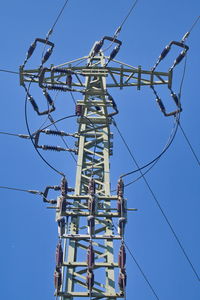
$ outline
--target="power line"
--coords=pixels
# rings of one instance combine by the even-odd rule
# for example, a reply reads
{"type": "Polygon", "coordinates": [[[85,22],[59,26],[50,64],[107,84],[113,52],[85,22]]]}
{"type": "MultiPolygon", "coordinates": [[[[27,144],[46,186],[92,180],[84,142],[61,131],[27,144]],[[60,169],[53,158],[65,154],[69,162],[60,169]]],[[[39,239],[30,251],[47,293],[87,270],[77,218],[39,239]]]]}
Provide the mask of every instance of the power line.
{"type": "Polygon", "coordinates": [[[76,101],[72,92],[70,91],[71,96],[74,104],[76,107],[76,101]]]}
{"type": "Polygon", "coordinates": [[[17,188],[4,186],[0,186],[1,189],[5,189],[17,191],[30,193],[33,194],[43,195],[43,193],[39,191],[35,190],[28,190],[17,188]]]}
{"type": "Polygon", "coordinates": [[[103,50],[103,52],[107,51],[113,44],[115,41],[120,32],[121,32],[122,28],[132,12],[136,5],[139,0],[134,0],[133,3],[133,4],[130,9],[128,13],[124,19],[121,24],[117,29],[114,34],[114,35],[113,39],[108,47],[103,50]]]}
{"type": "MultiPolygon", "coordinates": [[[[186,252],[175,231],[172,226],[169,220],[161,206],[155,194],[150,186],[143,173],[141,170],[138,171],[141,173],[141,177],[142,177],[152,196],[158,207],[165,220],[169,227],[173,235],[182,251],[185,257],[194,273],[198,280],[200,281],[200,278],[196,270],[186,252]]],[[[138,163],[130,150],[129,146],[128,149],[128,150],[131,156],[131,157],[138,169],[140,169],[140,168],[138,163]]],[[[126,148],[128,145],[124,138],[123,139],[123,140],[125,143],[126,148]]],[[[122,136],[122,134],[119,135],[122,136]]]]}
{"type": "Polygon", "coordinates": [[[4,132],[0,132],[0,134],[2,134],[12,136],[16,136],[22,138],[29,139],[30,138],[29,135],[19,134],[4,132]]]}
{"type": "MultiPolygon", "coordinates": [[[[162,152],[165,150],[163,150],[159,156],[150,162],[139,169],[134,170],[132,173],[133,174],[134,172],[138,172],[138,171],[143,169],[150,165],[152,165],[142,174],[144,175],[146,175],[156,164],[164,153],[162,152]]],[[[175,123],[170,136],[167,143],[166,144],[165,148],[169,148],[169,147],[174,139],[177,132],[178,127],[178,123],[176,119],[176,123],[175,123]]],[[[142,175],[140,175],[135,179],[125,184],[124,183],[124,187],[127,187],[131,185],[142,178],[142,175]]],[[[111,191],[114,192],[117,190],[115,189],[111,191]]],[[[122,136],[121,138],[123,138],[122,136]]]]}
{"type": "MultiPolygon", "coordinates": [[[[178,129],[178,123],[180,119],[180,112],[175,115],[176,126],[173,134],[173,130],[169,138],[169,140],[165,146],[162,152],[154,159],[147,164],[143,166],[138,169],[134,170],[123,175],[120,177],[124,177],[130,175],[134,173],[142,170],[150,165],[153,165],[144,173],[146,174],[158,161],[161,157],[168,149],[171,145],[174,140],[175,137],[178,129]]],[[[187,62],[187,52],[185,58],[185,59],[182,76],[179,89],[179,104],[180,104],[183,86],[184,81],[186,72],[187,62]]],[[[125,144],[130,155],[132,156],[131,151],[128,145],[118,129],[116,124],[115,121],[113,123],[116,127],[124,143],[125,144]]],[[[135,182],[137,180],[141,178],[143,177],[141,176],[136,179],[136,180],[132,181],[125,185],[126,186],[128,186],[135,182]]],[[[185,35],[186,39],[191,31],[191,30],[185,35]]]]}
{"type": "Polygon", "coordinates": [[[55,20],[52,26],[48,32],[46,36],[46,44],[45,44],[42,56],[42,58],[45,50],[45,48],[49,40],[50,35],[52,35],[54,29],[64,10],[69,0],[66,0],[58,15],[55,20]]]}
{"type": "Polygon", "coordinates": [[[197,156],[193,147],[186,134],[181,124],[180,125],[180,120],[179,120],[178,124],[182,132],[183,136],[184,136],[187,143],[188,144],[191,151],[199,166],[200,166],[200,161],[197,156]]]}
{"type": "Polygon", "coordinates": [[[27,129],[28,132],[32,143],[34,147],[34,148],[40,157],[45,163],[46,164],[53,170],[58,174],[64,177],[65,176],[63,172],[61,172],[51,165],[41,154],[36,147],[34,142],[30,131],[28,119],[27,112],[28,95],[28,92],[30,88],[30,86],[32,82],[33,81],[31,81],[28,88],[26,92],[25,103],[25,121],[27,129]]]}
{"type": "Polygon", "coordinates": [[[51,28],[50,32],[51,31],[52,34],[54,27],[55,27],[63,12],[69,0],[66,0],[58,15],[52,27],[51,28]]]}
{"type": "MultiPolygon", "coordinates": [[[[51,122],[53,126],[54,124],[55,129],[58,131],[59,131],[57,126],[56,126],[52,117],[50,113],[48,116],[48,118],[51,122]]],[[[61,138],[66,147],[69,148],[69,147],[67,143],[63,137],[62,135],[61,138]]],[[[70,151],[70,154],[74,161],[77,162],[77,161],[72,153],[70,151]]]]}
{"type": "Polygon", "coordinates": [[[132,252],[128,246],[126,242],[124,242],[125,246],[129,253],[131,257],[137,266],[141,273],[143,277],[149,286],[151,290],[156,298],[157,299],[159,300],[159,298],[152,286],[144,272],[134,256],[132,252]]]}
{"type": "MultiPolygon", "coordinates": [[[[127,249],[130,255],[137,266],[143,277],[149,286],[156,298],[159,300],[159,298],[152,286],[147,277],[142,269],[142,268],[137,261],[132,252],[125,241],[124,242],[125,246],[127,249]]],[[[117,230],[117,228],[115,224],[113,223],[112,223],[116,230],[117,230]]]]}
{"type": "Polygon", "coordinates": [[[3,72],[15,74],[19,74],[19,72],[12,71],[3,69],[0,69],[0,72],[3,72]]]}
{"type": "MultiPolygon", "coordinates": [[[[165,146],[161,152],[161,153],[148,163],[138,169],[139,168],[135,169],[134,170],[122,175],[121,177],[124,177],[132,174],[144,169],[153,164],[153,167],[164,154],[169,148],[173,142],[175,138],[177,131],[178,127],[178,123],[179,115],[175,117],[175,127],[174,125],[171,133],[165,146]]],[[[113,124],[116,128],[127,149],[130,155],[132,156],[132,153],[129,147],[119,129],[116,123],[113,118],[113,124]]],[[[151,167],[147,170],[149,171],[152,167],[151,167]]],[[[131,183],[127,184],[130,185],[130,184],[131,183]]],[[[147,173],[146,171],[145,173],[147,173]]]]}
{"type": "Polygon", "coordinates": [[[127,20],[134,9],[136,5],[139,0],[135,0],[137,1],[133,1],[133,3],[128,13],[125,17],[120,26],[119,27],[121,32],[121,30],[127,20]]]}
{"type": "Polygon", "coordinates": [[[44,46],[44,48],[42,54],[42,60],[44,57],[44,53],[49,40],[50,35],[52,35],[54,28],[55,27],[63,12],[69,0],[66,0],[57,17],[56,18],[56,19],[53,25],[48,32],[46,36],[46,42],[44,46]]]}
{"type": "Polygon", "coordinates": [[[171,224],[165,213],[162,208],[158,200],[150,186],[146,179],[144,175],[142,173],[143,177],[143,178],[150,192],[162,214],[169,227],[175,238],[185,257],[194,273],[198,280],[199,282],[200,280],[200,278],[196,270],[187,254],[181,242],[171,224]]]}
{"type": "MultiPolygon", "coordinates": [[[[49,124],[41,129],[42,130],[44,130],[48,128],[54,124],[55,124],[62,121],[67,119],[70,118],[76,117],[76,115],[68,115],[70,116],[66,116],[59,119],[55,121],[50,124],[49,124]]],[[[36,133],[35,131],[33,134],[36,133]]]]}
{"type": "Polygon", "coordinates": [[[200,19],[200,16],[198,16],[195,20],[191,27],[189,31],[190,34],[191,32],[197,24],[200,19]]]}
{"type": "MultiPolygon", "coordinates": [[[[55,168],[49,163],[47,161],[40,153],[36,147],[31,135],[29,125],[28,123],[27,110],[28,92],[30,88],[32,81],[31,81],[27,90],[26,91],[25,108],[25,116],[26,126],[32,143],[34,147],[38,154],[47,165],[57,173],[61,175],[61,176],[65,176],[64,173],[61,172],[55,168]]],[[[46,38],[46,44],[45,44],[42,56],[43,57],[44,52],[50,36],[53,32],[54,28],[55,27],[63,12],[69,0],[66,0],[57,17],[53,25],[48,32],[46,38]]],[[[55,123],[53,122],[52,123],[55,127],[55,123]]],[[[75,159],[74,156],[73,158],[75,159]]],[[[64,142],[65,144],[65,141],[64,142]]]]}

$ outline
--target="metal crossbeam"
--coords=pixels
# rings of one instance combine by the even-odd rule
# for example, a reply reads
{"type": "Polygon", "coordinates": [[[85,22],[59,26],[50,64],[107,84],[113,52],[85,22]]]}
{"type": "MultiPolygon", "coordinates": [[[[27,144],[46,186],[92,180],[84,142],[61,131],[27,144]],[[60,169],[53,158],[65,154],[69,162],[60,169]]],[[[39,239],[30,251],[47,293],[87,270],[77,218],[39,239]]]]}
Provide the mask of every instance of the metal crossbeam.
{"type": "MultiPolygon", "coordinates": [[[[20,82],[22,86],[26,82],[32,82],[39,83],[41,87],[43,86],[47,86],[50,88],[53,86],[68,88],[66,81],[66,77],[68,73],[71,73],[74,78],[71,84],[72,90],[77,91],[83,93],[88,93],[87,82],[86,78],[94,76],[100,79],[106,78],[107,82],[106,83],[106,88],[115,88],[117,87],[121,89],[124,87],[136,87],[139,89],[144,86],[162,85],[166,85],[171,89],[172,81],[172,70],[167,72],[163,72],[143,70],[140,65],[138,68],[113,60],[117,63],[120,63],[120,67],[96,66],[90,66],[86,68],[86,66],[73,66],[68,62],[62,65],[54,66],[50,68],[45,68],[43,72],[36,70],[26,70],[20,69],[20,82]],[[54,71],[60,69],[58,68],[62,68],[63,73],[59,74],[54,71]]],[[[101,84],[96,85],[96,89],[98,89],[100,94],[104,94],[106,92],[100,88],[101,84]]],[[[90,89],[90,95],[95,95],[96,91],[94,89],[90,89]]],[[[95,85],[95,82],[90,81],[90,86],[95,85]]]]}

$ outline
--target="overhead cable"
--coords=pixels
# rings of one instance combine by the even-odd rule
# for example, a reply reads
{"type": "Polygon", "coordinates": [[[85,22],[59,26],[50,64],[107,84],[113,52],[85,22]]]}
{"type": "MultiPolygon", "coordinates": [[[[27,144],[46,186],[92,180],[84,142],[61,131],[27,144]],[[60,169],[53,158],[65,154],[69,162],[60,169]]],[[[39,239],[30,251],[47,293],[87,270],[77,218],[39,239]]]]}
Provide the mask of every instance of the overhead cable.
{"type": "Polygon", "coordinates": [[[188,37],[192,31],[199,21],[200,20],[200,16],[198,16],[195,20],[191,26],[191,27],[187,33],[185,35],[182,40],[184,42],[185,39],[188,38],[188,37]]]}
{"type": "Polygon", "coordinates": [[[139,0],[135,0],[134,2],[133,0],[133,3],[128,13],[125,17],[121,24],[118,28],[117,31],[120,32],[125,23],[134,9],[136,5],[139,0]]]}
{"type": "MultiPolygon", "coordinates": [[[[69,115],[61,118],[51,123],[40,129],[40,130],[44,130],[48,128],[54,124],[55,124],[64,120],[75,117],[77,116],[74,114],[73,115],[69,115]]],[[[34,131],[34,133],[32,135],[36,133],[34,131]]]]}
{"type": "MultiPolygon", "coordinates": [[[[178,120],[176,116],[175,120],[175,123],[173,127],[172,131],[165,146],[161,152],[161,153],[148,163],[144,165],[139,168],[135,169],[132,171],[126,173],[122,175],[121,174],[121,178],[125,177],[140,171],[144,169],[153,164],[154,166],[158,161],[165,153],[169,148],[173,142],[175,138],[177,132],[178,126],[178,120]]],[[[128,151],[131,156],[132,156],[132,153],[121,132],[114,119],[113,120],[113,124],[116,128],[128,151]]],[[[148,170],[149,171],[151,168],[148,169],[148,170]]],[[[130,185],[130,184],[131,183],[127,184],[130,185]]],[[[125,186],[127,186],[126,184],[125,186]]]]}
{"type": "MultiPolygon", "coordinates": [[[[175,115],[175,119],[176,125],[174,128],[174,133],[172,130],[172,132],[168,140],[168,141],[163,150],[157,157],[147,164],[143,166],[138,169],[134,170],[123,175],[122,176],[124,177],[130,175],[134,173],[142,170],[150,165],[152,166],[144,173],[143,174],[144,175],[154,166],[164,153],[168,150],[175,138],[177,132],[180,119],[180,112],[179,112],[175,115]]],[[[180,84],[178,97],[179,103],[181,100],[182,92],[184,80],[185,78],[187,63],[187,55],[186,53],[184,64],[182,76],[180,84]]],[[[114,121],[113,125],[114,124],[118,131],[128,151],[131,156],[131,151],[129,147],[118,128],[117,127],[116,123],[114,121]]],[[[125,186],[129,186],[130,185],[139,179],[142,178],[142,175],[141,176],[132,181],[125,185],[125,186]]]]}
{"type": "MultiPolygon", "coordinates": [[[[156,164],[162,156],[164,153],[170,146],[175,138],[177,131],[178,127],[178,123],[176,119],[175,118],[175,122],[172,130],[168,140],[162,152],[154,159],[145,165],[141,167],[139,168],[141,169],[136,169],[129,173],[131,173],[132,174],[144,169],[145,168],[149,167],[144,173],[143,171],[143,175],[146,175],[156,164]]],[[[124,183],[124,187],[127,187],[131,185],[142,178],[142,175],[139,176],[133,180],[125,184],[124,183]]],[[[121,133],[121,132],[118,127],[115,127],[119,130],[118,132],[124,142],[125,142],[124,138],[121,133]]],[[[129,151],[131,151],[127,143],[126,144],[129,149],[129,151]]],[[[111,191],[114,192],[117,190],[115,189],[111,191]]],[[[128,173],[127,173],[128,175],[130,174],[128,173]]]]}
{"type": "MultiPolygon", "coordinates": [[[[185,250],[177,235],[170,222],[162,208],[158,200],[150,186],[145,177],[137,162],[132,153],[121,133],[120,134],[120,135],[132,158],[135,164],[139,170],[140,174],[148,188],[160,211],[169,227],[176,240],[184,255],[197,279],[200,281],[200,278],[195,268],[185,250]]],[[[185,59],[185,61],[183,73],[179,90],[179,99],[180,101],[182,91],[186,68],[187,59],[185,59]]],[[[178,115],[177,124],[179,124],[179,113],[178,115]]]]}
{"type": "Polygon", "coordinates": [[[0,69],[0,72],[3,72],[15,74],[19,74],[19,72],[12,71],[3,69],[0,69]]]}
{"type": "MultiPolygon", "coordinates": [[[[122,22],[115,32],[114,35],[114,37],[113,42],[117,36],[118,36],[122,29],[122,28],[127,20],[134,9],[136,5],[139,0],[134,0],[132,5],[130,9],[122,22]]],[[[108,49],[107,47],[106,51],[108,49]]]]}
{"type": "MultiPolygon", "coordinates": [[[[27,129],[28,132],[32,143],[34,147],[34,148],[42,160],[53,170],[58,174],[64,177],[65,177],[64,173],[58,170],[49,163],[41,154],[36,147],[32,137],[32,135],[30,131],[28,119],[27,110],[28,97],[28,93],[26,93],[25,102],[25,121],[27,129]]],[[[32,82],[31,81],[27,90],[28,91],[32,82]]]]}
{"type": "Polygon", "coordinates": [[[134,9],[136,5],[139,0],[134,0],[132,5],[128,13],[125,17],[121,24],[116,30],[114,34],[113,39],[110,44],[107,48],[103,49],[103,52],[107,51],[113,44],[120,33],[122,29],[122,28],[127,20],[134,9]]]}
{"type": "Polygon", "coordinates": [[[124,242],[125,246],[133,260],[137,266],[141,273],[143,277],[149,286],[151,290],[156,298],[157,299],[159,300],[159,298],[152,286],[144,272],[134,256],[132,252],[128,246],[126,242],[124,242]]]}
{"type": "Polygon", "coordinates": [[[169,220],[166,215],[152,189],[146,179],[144,175],[142,174],[140,175],[142,175],[145,182],[150,192],[162,214],[172,233],[184,255],[190,266],[193,271],[193,272],[198,280],[199,282],[200,280],[200,278],[194,266],[186,252],[186,251],[183,246],[180,240],[172,226],[169,220]]]}
{"type": "Polygon", "coordinates": [[[29,139],[31,137],[28,135],[23,134],[19,134],[4,132],[0,132],[0,134],[8,135],[11,136],[15,136],[26,139],[29,139]]]}
{"type": "Polygon", "coordinates": [[[50,32],[50,34],[53,32],[54,28],[55,27],[63,12],[66,6],[69,1],[70,0],[66,0],[57,17],[54,23],[49,32],[50,32]]]}
{"type": "MultiPolygon", "coordinates": [[[[143,277],[149,286],[151,290],[156,298],[157,299],[159,300],[159,298],[152,286],[147,277],[142,269],[142,268],[139,264],[135,257],[134,257],[133,253],[130,249],[125,241],[123,240],[125,246],[133,260],[141,273],[143,277]]],[[[115,224],[113,223],[112,223],[115,229],[117,230],[117,228],[115,224]]]]}
{"type": "MultiPolygon", "coordinates": [[[[160,211],[169,227],[183,253],[185,257],[193,271],[198,280],[200,280],[200,278],[196,270],[191,261],[184,248],[178,237],[169,220],[161,206],[156,196],[145,177],[143,173],[140,169],[139,165],[136,160],[132,152],[131,153],[129,146],[128,149],[128,150],[130,154],[132,159],[139,170],[140,174],[149,190],[160,211]]],[[[124,138],[123,137],[123,141],[125,141],[125,145],[128,146],[126,142],[124,138]]],[[[120,135],[122,136],[121,133],[120,135]]]]}
{"type": "Polygon", "coordinates": [[[180,125],[180,121],[179,120],[178,124],[182,132],[183,136],[184,136],[187,143],[188,144],[191,151],[199,166],[200,166],[200,161],[197,156],[197,154],[196,154],[194,149],[185,132],[181,124],[180,125]]]}
{"type": "MultiPolygon", "coordinates": [[[[55,27],[63,12],[69,0],[66,0],[59,13],[54,22],[52,26],[48,32],[46,36],[44,48],[42,54],[42,60],[43,62],[44,56],[45,49],[49,41],[49,38],[52,34],[55,27]]],[[[42,62],[42,65],[41,66],[44,64],[42,62]]]]}
{"type": "Polygon", "coordinates": [[[28,190],[17,188],[4,186],[0,186],[1,189],[5,189],[17,191],[30,193],[33,194],[43,195],[43,192],[42,192],[35,190],[28,190]]]}
{"type": "MultiPolygon", "coordinates": [[[[53,126],[54,126],[57,131],[59,131],[58,127],[56,125],[52,116],[51,115],[50,113],[48,116],[48,118],[51,122],[53,126]]],[[[63,136],[60,136],[63,142],[68,149],[69,147],[63,136]]],[[[72,158],[76,163],[77,161],[75,157],[74,157],[73,153],[69,152],[72,158]]]]}

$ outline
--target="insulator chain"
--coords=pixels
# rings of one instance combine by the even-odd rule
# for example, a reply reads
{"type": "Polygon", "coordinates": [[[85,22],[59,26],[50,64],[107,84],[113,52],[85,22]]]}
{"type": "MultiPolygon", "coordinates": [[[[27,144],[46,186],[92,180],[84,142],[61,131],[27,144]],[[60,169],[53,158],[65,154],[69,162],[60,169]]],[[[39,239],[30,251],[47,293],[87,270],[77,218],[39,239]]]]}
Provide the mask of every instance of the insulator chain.
{"type": "Polygon", "coordinates": [[[90,214],[87,218],[88,226],[88,233],[90,237],[90,243],[88,247],[87,254],[87,266],[86,284],[88,289],[90,293],[91,294],[94,283],[94,273],[93,271],[95,258],[94,254],[94,250],[92,244],[92,237],[95,233],[95,217],[94,217],[96,205],[96,199],[95,195],[96,191],[96,185],[95,181],[93,177],[91,177],[89,181],[88,188],[89,199],[88,200],[88,209],[90,214]]]}
{"type": "Polygon", "coordinates": [[[54,273],[54,284],[56,291],[56,295],[59,295],[57,294],[61,291],[60,290],[62,283],[62,277],[61,268],[57,267],[56,268],[56,269],[54,273]]]}
{"type": "MultiPolygon", "coordinates": [[[[180,42],[175,41],[171,41],[164,49],[160,55],[156,63],[152,69],[152,72],[154,72],[157,67],[163,59],[167,56],[171,49],[172,45],[178,46],[179,47],[183,49],[176,59],[175,59],[173,64],[170,68],[168,73],[172,73],[173,69],[181,62],[186,55],[189,48],[186,44],[185,46],[185,41],[187,38],[189,34],[187,33],[186,33],[180,42]]],[[[180,100],[178,96],[173,92],[171,88],[170,87],[171,96],[177,107],[177,110],[168,113],[167,114],[166,109],[161,99],[158,95],[153,85],[150,86],[154,93],[156,97],[156,101],[158,104],[161,111],[164,115],[165,116],[173,116],[181,112],[182,110],[180,100]]]]}
{"type": "Polygon", "coordinates": [[[47,60],[48,60],[51,55],[53,51],[54,45],[55,44],[51,42],[46,38],[47,39],[36,38],[35,40],[30,46],[27,52],[25,61],[24,62],[22,66],[23,69],[24,67],[34,52],[36,48],[37,44],[37,43],[41,43],[45,45],[45,46],[48,45],[51,47],[49,48],[48,48],[42,59],[42,61],[40,67],[40,69],[47,60]]]}
{"type": "MultiPolygon", "coordinates": [[[[58,225],[58,231],[59,241],[56,247],[56,268],[54,274],[54,284],[56,291],[56,295],[58,295],[60,291],[62,285],[62,281],[63,281],[61,269],[62,269],[64,255],[63,254],[62,244],[61,239],[65,233],[66,222],[64,217],[60,217],[57,221],[58,225]]],[[[60,190],[62,195],[58,197],[56,203],[57,203],[57,207],[62,215],[63,212],[65,212],[69,203],[66,201],[67,193],[70,192],[74,191],[74,189],[68,187],[68,183],[65,177],[63,177],[61,181],[61,182],[60,186],[47,186],[44,193],[45,197],[44,201],[47,202],[51,203],[56,200],[47,200],[46,198],[50,189],[57,190],[55,191],[60,190]]]]}
{"type": "Polygon", "coordinates": [[[110,55],[106,64],[105,65],[106,67],[108,63],[115,58],[115,57],[118,53],[120,49],[122,42],[114,37],[104,36],[103,39],[102,39],[96,43],[94,47],[91,55],[90,62],[88,64],[89,67],[91,61],[94,56],[98,54],[104,44],[105,40],[111,41],[112,43],[116,43],[117,45],[112,51],[110,54],[110,55]]]}
{"type": "Polygon", "coordinates": [[[62,266],[63,260],[63,251],[62,247],[61,240],[60,240],[56,247],[56,267],[60,268],[62,266]]]}
{"type": "MultiPolygon", "coordinates": [[[[65,133],[62,131],[42,130],[40,130],[36,132],[34,137],[35,147],[39,149],[46,150],[55,151],[59,152],[62,151],[75,152],[73,153],[77,154],[77,149],[65,148],[59,146],[45,145],[39,145],[39,142],[40,134],[43,133],[50,135],[65,136],[69,136],[69,134],[65,133]]],[[[70,136],[72,136],[71,134],[70,136]]]]}
{"type": "Polygon", "coordinates": [[[62,274],[61,269],[63,262],[63,251],[62,247],[61,240],[60,240],[56,247],[56,258],[55,256],[56,264],[56,268],[54,274],[54,285],[56,290],[56,294],[58,294],[60,290],[62,283],[62,274]]]}
{"type": "Polygon", "coordinates": [[[166,110],[166,109],[161,99],[156,91],[154,86],[150,86],[153,91],[153,92],[156,97],[156,101],[161,111],[164,115],[165,116],[174,116],[181,112],[182,110],[181,104],[180,102],[180,98],[174,93],[172,89],[170,89],[171,95],[172,98],[175,103],[176,107],[177,105],[177,110],[167,113],[166,110]]]}
{"type": "Polygon", "coordinates": [[[45,130],[41,130],[39,131],[48,135],[63,136],[61,137],[65,136],[76,137],[78,136],[76,134],[66,133],[63,131],[51,130],[47,129],[45,130]]]}
{"type": "Polygon", "coordinates": [[[44,115],[46,115],[54,111],[55,109],[54,102],[49,94],[46,90],[47,89],[43,89],[43,95],[45,96],[47,103],[49,107],[47,110],[41,111],[40,111],[38,106],[35,100],[31,94],[30,93],[25,84],[23,86],[26,92],[28,99],[32,106],[34,110],[39,116],[44,115]]]}
{"type": "Polygon", "coordinates": [[[61,191],[61,198],[62,196],[65,200],[68,192],[73,192],[74,190],[73,188],[69,187],[68,188],[68,183],[65,177],[63,177],[61,181],[61,183],[60,185],[52,186],[48,186],[46,187],[44,192],[42,193],[43,195],[43,201],[51,204],[57,204],[57,200],[49,200],[47,199],[49,191],[49,190],[60,191],[61,191]]]}
{"type": "Polygon", "coordinates": [[[127,278],[125,266],[126,262],[126,254],[124,241],[124,237],[125,225],[127,221],[125,216],[126,210],[124,196],[124,183],[121,177],[118,181],[117,190],[118,201],[117,204],[117,209],[120,217],[119,219],[118,228],[118,232],[122,237],[121,247],[120,248],[118,258],[118,265],[120,269],[118,280],[118,284],[121,291],[124,292],[125,292],[127,278]]]}
{"type": "MultiPolygon", "coordinates": [[[[39,87],[43,89],[53,90],[63,92],[72,91],[77,91],[76,89],[72,89],[72,75],[75,74],[73,71],[68,70],[60,68],[56,68],[54,67],[50,69],[45,67],[44,68],[40,68],[39,77],[38,76],[39,83],[39,87]],[[44,84],[45,81],[44,78],[46,70],[47,72],[49,71],[51,72],[51,76],[54,76],[54,73],[58,73],[62,75],[66,75],[66,79],[65,83],[68,87],[57,85],[59,84],[54,84],[46,83],[44,84]]],[[[81,91],[77,90],[80,92],[83,92],[81,91]]]]}
{"type": "Polygon", "coordinates": [[[170,51],[173,44],[174,45],[183,48],[183,49],[176,59],[175,59],[173,64],[169,71],[172,71],[175,67],[175,66],[179,64],[186,55],[187,51],[188,51],[189,47],[184,43],[185,39],[183,40],[182,38],[181,42],[173,41],[170,42],[169,45],[166,46],[160,55],[156,63],[152,69],[152,71],[156,71],[155,70],[160,63],[167,55],[170,51]]]}
{"type": "Polygon", "coordinates": [[[125,266],[126,262],[126,252],[124,242],[122,241],[119,253],[118,259],[118,263],[120,270],[118,280],[119,287],[122,292],[124,292],[125,291],[127,278],[126,270],[125,266]]]}

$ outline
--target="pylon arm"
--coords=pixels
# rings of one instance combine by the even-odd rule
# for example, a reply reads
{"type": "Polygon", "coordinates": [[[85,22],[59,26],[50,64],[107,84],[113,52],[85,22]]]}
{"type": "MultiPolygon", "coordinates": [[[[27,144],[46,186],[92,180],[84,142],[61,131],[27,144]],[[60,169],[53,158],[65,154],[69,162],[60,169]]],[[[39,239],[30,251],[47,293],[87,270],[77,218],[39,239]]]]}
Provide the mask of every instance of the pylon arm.
{"type": "MultiPolygon", "coordinates": [[[[167,85],[171,89],[172,81],[172,70],[168,72],[160,72],[154,71],[142,70],[141,65],[137,68],[121,63],[120,67],[109,67],[94,65],[88,67],[84,65],[85,66],[73,66],[68,63],[62,65],[49,68],[38,69],[30,70],[25,70],[22,68],[20,68],[20,83],[22,86],[26,82],[38,83],[40,87],[48,89],[53,89],[63,91],[71,90],[80,92],[84,94],[87,90],[86,84],[84,78],[88,76],[93,76],[95,82],[95,77],[102,77],[107,78],[107,88],[111,88],[118,87],[121,89],[124,87],[137,87],[138,91],[142,86],[167,85]],[[68,79],[67,79],[70,73],[72,77],[70,81],[70,87],[68,79]]],[[[97,87],[95,91],[96,93],[98,88],[97,87]]],[[[99,85],[99,91],[101,88],[99,85]]]]}

